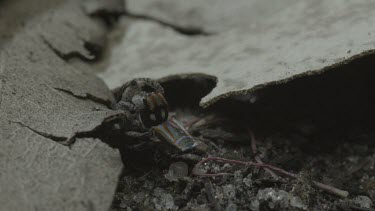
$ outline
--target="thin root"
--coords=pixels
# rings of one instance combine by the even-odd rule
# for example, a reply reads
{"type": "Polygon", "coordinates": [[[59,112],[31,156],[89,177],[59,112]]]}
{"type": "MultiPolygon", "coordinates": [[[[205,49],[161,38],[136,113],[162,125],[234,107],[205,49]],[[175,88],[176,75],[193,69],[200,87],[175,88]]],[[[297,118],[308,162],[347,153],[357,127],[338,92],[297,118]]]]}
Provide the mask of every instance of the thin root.
{"type": "MultiPolygon", "coordinates": [[[[254,155],[254,158],[257,163],[263,164],[263,162],[258,154],[257,149],[257,145],[254,133],[252,131],[250,128],[247,128],[247,130],[249,134],[251,142],[251,148],[254,155]]],[[[278,177],[273,171],[267,168],[263,169],[270,174],[273,178],[277,179],[278,177]]]]}
{"type": "MultiPolygon", "coordinates": [[[[202,160],[195,165],[192,171],[192,174],[196,176],[215,176],[232,175],[229,173],[200,173],[198,169],[199,166],[210,161],[215,161],[233,164],[252,166],[265,169],[266,168],[271,170],[276,173],[287,177],[296,179],[298,175],[287,171],[269,164],[261,163],[256,163],[251,161],[245,162],[247,161],[233,160],[217,157],[209,157],[202,160]]],[[[349,194],[348,192],[328,185],[319,182],[313,181],[313,184],[317,187],[325,191],[338,196],[346,198],[349,194]]]]}
{"type": "Polygon", "coordinates": [[[215,123],[221,122],[226,120],[226,119],[218,117],[214,115],[207,115],[209,116],[201,117],[197,117],[190,121],[185,124],[184,127],[188,130],[194,128],[198,128],[203,126],[208,125],[215,123]]]}

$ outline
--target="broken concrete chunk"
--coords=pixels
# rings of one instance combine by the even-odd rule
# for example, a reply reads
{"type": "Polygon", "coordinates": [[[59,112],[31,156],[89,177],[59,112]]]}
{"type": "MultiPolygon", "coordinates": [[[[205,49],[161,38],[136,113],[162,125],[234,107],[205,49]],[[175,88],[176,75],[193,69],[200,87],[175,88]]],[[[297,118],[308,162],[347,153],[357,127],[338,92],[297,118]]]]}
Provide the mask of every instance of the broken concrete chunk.
{"type": "Polygon", "coordinates": [[[1,111],[4,115],[6,120],[23,124],[35,130],[61,137],[68,138],[80,131],[89,131],[93,129],[103,121],[107,116],[114,115],[116,112],[109,110],[107,107],[113,97],[111,93],[101,81],[93,75],[81,71],[71,66],[51,51],[38,36],[38,34],[27,33],[14,36],[14,42],[8,43],[8,47],[3,49],[0,56],[2,71],[2,79],[3,83],[1,91],[2,99],[1,111]],[[95,111],[93,107],[101,107],[101,111],[95,111]],[[93,100],[86,96],[95,96],[93,100]],[[80,98],[88,98],[84,101],[80,98]]]}
{"type": "Polygon", "coordinates": [[[35,0],[31,2],[22,1],[18,1],[18,3],[9,3],[12,1],[2,0],[0,3],[0,47],[8,41],[12,39],[13,35],[20,29],[24,28],[25,21],[35,17],[35,14],[41,14],[51,9],[56,7],[64,2],[64,0],[54,0],[50,1],[42,0],[35,0]]]}
{"type": "Polygon", "coordinates": [[[2,170],[0,174],[0,188],[1,192],[0,201],[1,205],[0,210],[106,210],[110,206],[115,188],[117,184],[116,178],[122,167],[120,156],[118,151],[110,148],[98,139],[80,139],[70,148],[54,142],[28,129],[17,124],[6,122],[1,119],[0,124],[0,143],[1,147],[0,154],[0,166],[2,170]]]}
{"type": "MultiPolygon", "coordinates": [[[[111,88],[117,87],[127,80],[129,75],[133,78],[140,77],[160,78],[178,74],[184,74],[203,73],[217,77],[217,86],[201,102],[201,106],[208,106],[221,98],[250,92],[274,83],[284,83],[294,78],[321,73],[327,70],[332,66],[342,64],[367,54],[372,54],[375,47],[375,42],[373,37],[375,33],[374,1],[349,2],[344,4],[340,1],[321,1],[312,3],[299,1],[273,4],[263,1],[243,1],[237,4],[227,1],[212,0],[207,14],[203,12],[207,10],[205,2],[200,10],[201,1],[194,1],[174,3],[170,1],[162,1],[166,5],[196,5],[197,14],[202,14],[206,20],[216,20],[217,25],[225,22],[225,29],[216,34],[209,36],[197,36],[191,37],[180,34],[171,29],[149,21],[133,21],[129,24],[123,25],[125,32],[119,44],[113,49],[109,67],[101,76],[111,88]],[[242,8],[251,8],[254,4],[258,5],[249,11],[262,8],[262,14],[256,15],[242,8]],[[230,13],[222,12],[227,9],[230,4],[230,13]]],[[[140,4],[138,12],[146,11],[161,11],[159,3],[140,4]]],[[[166,18],[185,7],[176,6],[179,10],[169,8],[162,11],[166,18]]],[[[133,10],[131,4],[139,4],[134,1],[129,3],[129,11],[133,10]]],[[[177,19],[167,19],[172,22],[177,19]]],[[[205,22],[201,19],[195,22],[205,22]]]]}
{"type": "MultiPolygon", "coordinates": [[[[74,53],[84,56],[89,56],[83,45],[77,45],[83,40],[91,40],[91,37],[100,37],[106,32],[104,27],[93,21],[81,11],[76,1],[55,2],[55,5],[51,5],[41,12],[25,17],[11,34],[11,38],[0,39],[0,169],[0,210],[106,210],[110,207],[122,166],[119,152],[96,138],[93,132],[101,125],[104,120],[118,113],[107,108],[113,98],[112,93],[100,79],[85,69],[79,69],[85,65],[72,65],[54,51],[64,54],[74,53]],[[72,137],[78,138],[69,147],[62,144],[72,137]]],[[[7,8],[17,8],[20,4],[26,7],[31,2],[25,1],[6,1],[7,8]]],[[[17,12],[22,10],[15,10],[11,17],[17,17],[17,12]]],[[[0,24],[0,30],[6,29],[6,25],[0,24]]],[[[85,63],[79,57],[76,63],[85,63]]]]}

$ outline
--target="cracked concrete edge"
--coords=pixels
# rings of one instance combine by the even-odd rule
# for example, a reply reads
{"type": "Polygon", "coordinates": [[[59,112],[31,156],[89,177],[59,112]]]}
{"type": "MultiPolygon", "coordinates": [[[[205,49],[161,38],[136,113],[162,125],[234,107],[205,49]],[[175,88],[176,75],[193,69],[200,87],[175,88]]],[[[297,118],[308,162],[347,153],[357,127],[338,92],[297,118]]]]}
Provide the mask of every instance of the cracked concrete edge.
{"type": "MultiPolygon", "coordinates": [[[[371,49],[355,55],[340,62],[335,63],[316,70],[308,70],[300,74],[296,74],[291,77],[276,81],[267,82],[253,87],[249,89],[239,90],[228,92],[224,94],[219,95],[210,99],[206,101],[201,101],[200,106],[204,108],[208,108],[221,100],[227,99],[227,98],[240,96],[251,94],[257,91],[270,86],[285,84],[292,81],[296,79],[307,77],[315,75],[321,75],[328,71],[334,70],[338,71],[338,68],[356,60],[371,55],[375,55],[375,49],[371,49]]],[[[193,74],[189,77],[195,78],[197,74],[193,74]]]]}
{"type": "MultiPolygon", "coordinates": [[[[42,134],[47,134],[52,137],[64,137],[68,138],[77,133],[91,131],[98,125],[100,125],[105,118],[118,113],[109,109],[110,101],[104,101],[100,98],[88,95],[82,96],[77,96],[65,87],[79,89],[79,86],[70,86],[70,75],[74,76],[76,81],[87,80],[95,86],[96,81],[95,77],[87,78],[83,74],[80,78],[74,73],[69,75],[69,71],[79,71],[76,69],[65,69],[58,73],[52,71],[42,66],[25,63],[23,64],[17,60],[17,52],[15,52],[16,64],[12,64],[9,58],[5,65],[6,67],[2,76],[3,81],[1,89],[1,109],[0,113],[4,113],[4,118],[9,121],[18,122],[42,134]],[[55,78],[51,82],[50,78],[55,78]]],[[[58,60],[53,59],[50,54],[47,58],[56,65],[60,65],[58,60]]],[[[104,84],[100,89],[108,89],[104,84]]],[[[43,52],[48,54],[48,50],[43,52]]],[[[37,48],[41,46],[33,46],[37,48]]]]}
{"type": "MultiPolygon", "coordinates": [[[[0,185],[1,192],[0,199],[0,210],[106,210],[110,207],[117,184],[118,176],[123,168],[119,152],[89,134],[97,129],[107,119],[118,113],[107,108],[113,97],[112,94],[102,81],[89,71],[85,62],[78,58],[74,58],[76,66],[58,56],[43,40],[42,36],[48,34],[51,28],[53,35],[44,37],[60,51],[65,53],[78,52],[87,53],[82,46],[82,40],[92,40],[103,35],[106,31],[105,27],[82,12],[78,1],[68,1],[56,2],[42,12],[31,15],[24,20],[19,22],[21,26],[11,32],[11,36],[4,39],[0,38],[1,45],[0,60],[0,185]],[[59,143],[64,139],[73,137],[78,141],[68,147],[59,143]],[[58,27],[72,21],[79,28],[65,27],[58,27]]],[[[26,7],[34,2],[24,0],[23,2],[8,1],[9,5],[16,4],[20,7],[26,7]]],[[[7,29],[2,27],[0,22],[0,30],[7,29]]]]}
{"type": "Polygon", "coordinates": [[[109,109],[113,102],[109,100],[104,100],[100,98],[96,98],[98,97],[92,95],[88,93],[84,96],[77,95],[71,91],[67,89],[55,87],[52,87],[55,89],[59,91],[64,92],[73,96],[79,99],[92,101],[93,102],[107,106],[109,109]]]}
{"type": "MultiPolygon", "coordinates": [[[[3,51],[7,51],[7,49],[12,49],[9,51],[17,51],[16,48],[21,48],[17,54],[24,52],[24,56],[23,60],[27,59],[30,60],[37,54],[41,55],[44,53],[39,51],[33,52],[28,52],[31,45],[35,42],[42,44],[42,42],[63,60],[66,62],[60,62],[65,64],[49,68],[55,68],[59,70],[68,68],[75,69],[70,65],[68,60],[76,58],[85,61],[91,61],[95,56],[86,48],[86,43],[91,43],[98,46],[104,46],[106,41],[106,33],[108,32],[104,24],[99,20],[95,20],[83,12],[80,4],[73,1],[68,1],[64,4],[56,4],[56,8],[51,8],[48,10],[36,14],[28,19],[23,21],[22,26],[13,34],[8,36],[13,37],[3,44],[3,51]],[[69,58],[64,58],[64,55],[69,56],[69,58]],[[26,55],[27,52],[31,55],[26,55]],[[26,39],[29,43],[25,42],[26,39]]],[[[85,97],[89,95],[100,98],[104,101],[111,101],[113,99],[108,89],[93,89],[91,84],[83,83],[74,79],[76,78],[71,76],[70,87],[64,87],[77,96],[85,97]],[[81,89],[75,89],[78,85],[81,89]]],[[[79,74],[84,74],[91,80],[96,77],[88,72],[89,67],[84,71],[71,70],[79,74]]],[[[104,87],[105,85],[99,78],[93,83],[104,87]]],[[[37,59],[41,60],[40,57],[31,62],[38,62],[37,59]]],[[[44,65],[51,65],[47,62],[44,62],[44,65]]],[[[2,56],[7,54],[2,52],[2,56]]],[[[65,88],[57,86],[53,85],[59,88],[65,88]]],[[[44,47],[44,51],[48,50],[44,47]]]]}
{"type": "MultiPolygon", "coordinates": [[[[50,32],[42,29],[52,27],[52,30],[62,24],[66,24],[66,20],[63,17],[84,19],[81,24],[90,23],[81,27],[84,33],[86,26],[89,32],[93,28],[96,33],[103,34],[107,31],[79,9],[79,5],[77,5],[72,1],[64,5],[57,5],[59,9],[46,12],[37,17],[32,18],[30,24],[26,23],[24,29],[19,30],[9,42],[5,44],[0,56],[1,66],[1,102],[0,106],[4,111],[10,109],[17,112],[6,112],[6,119],[10,121],[19,122],[41,133],[46,134],[52,137],[64,137],[68,138],[72,136],[76,133],[91,131],[107,117],[117,113],[109,109],[114,97],[111,92],[102,81],[93,74],[85,70],[78,69],[57,56],[49,47],[42,36],[50,32]],[[63,103],[67,107],[72,108],[71,112],[67,109],[62,110],[56,106],[55,110],[49,108],[44,110],[45,113],[40,113],[40,109],[33,108],[28,105],[16,105],[24,103],[38,105],[42,99],[25,99],[22,92],[30,92],[27,96],[39,95],[43,93],[49,96],[46,100],[52,102],[59,102],[59,98],[65,99],[63,103]],[[67,128],[62,128],[53,119],[66,119],[72,122],[75,126],[69,129],[69,125],[64,124],[67,128]],[[87,120],[74,120],[75,116],[84,111],[87,120]],[[66,94],[56,93],[60,96],[54,96],[45,92],[51,92],[50,87],[66,94]],[[96,109],[96,107],[105,112],[95,111],[87,113],[91,109],[96,109]],[[69,9],[68,16],[59,16],[60,13],[64,14],[69,9]],[[86,104],[80,100],[89,100],[93,102],[86,104]],[[69,16],[72,11],[75,11],[78,15],[69,16]],[[45,115],[50,115],[47,121],[43,120],[45,115]],[[17,95],[8,95],[7,92],[12,92],[17,95]],[[94,115],[98,117],[92,118],[88,116],[94,115]],[[78,99],[74,99],[68,96],[70,95],[78,99]],[[67,105],[68,101],[73,104],[67,105]],[[63,111],[60,115],[58,110],[63,111]],[[83,108],[88,105],[90,108],[83,108]],[[25,111],[30,108],[31,110],[25,111]]],[[[66,36],[58,41],[59,42],[80,39],[77,37],[66,36]]],[[[55,37],[55,41],[64,36],[64,32],[62,27],[59,36],[55,37]]],[[[75,25],[81,21],[75,21],[75,25]]]]}
{"type": "Polygon", "coordinates": [[[69,148],[51,141],[18,124],[6,124],[0,118],[0,138],[2,146],[0,150],[0,188],[1,192],[0,201],[0,210],[107,210],[110,206],[117,183],[117,175],[121,170],[122,164],[118,150],[110,148],[100,140],[92,138],[88,138],[80,139],[76,144],[69,148]]]}
{"type": "Polygon", "coordinates": [[[50,132],[44,132],[34,128],[22,122],[6,119],[8,117],[1,117],[6,121],[7,121],[12,124],[16,124],[21,126],[22,127],[26,128],[35,133],[57,143],[71,147],[73,146],[77,139],[84,138],[97,138],[95,133],[103,127],[105,127],[108,122],[114,119],[123,118],[126,114],[120,111],[116,111],[114,112],[110,112],[108,115],[106,111],[104,115],[100,118],[99,119],[100,124],[99,125],[96,121],[87,123],[85,128],[80,127],[77,129],[72,129],[73,133],[69,136],[60,136],[50,132]]]}
{"type": "MultiPolygon", "coordinates": [[[[204,108],[208,108],[221,100],[227,99],[233,97],[240,97],[246,95],[251,94],[257,91],[270,86],[285,84],[299,78],[307,77],[315,75],[319,75],[323,74],[328,71],[334,70],[340,67],[363,57],[371,55],[375,55],[375,49],[372,49],[353,56],[342,61],[319,69],[313,70],[309,70],[300,74],[294,75],[291,77],[276,81],[267,82],[253,87],[249,89],[247,89],[232,91],[213,97],[206,101],[201,101],[200,106],[204,108]]],[[[207,79],[215,82],[216,83],[218,82],[218,78],[214,75],[197,72],[198,73],[188,73],[174,74],[162,77],[157,79],[160,83],[164,83],[173,81],[179,79],[207,79]]]]}
{"type": "MultiPolygon", "coordinates": [[[[121,75],[132,75],[136,77],[140,75],[156,79],[160,77],[166,78],[170,75],[203,73],[216,77],[217,85],[209,94],[202,99],[201,106],[208,107],[222,99],[238,95],[247,94],[268,86],[287,83],[294,79],[315,74],[322,74],[331,69],[367,55],[373,54],[374,46],[373,34],[375,21],[372,14],[375,6],[371,1],[340,3],[340,1],[319,1],[313,4],[307,2],[283,1],[295,4],[279,4],[274,8],[263,1],[255,0],[246,7],[250,8],[253,2],[259,7],[269,9],[266,13],[271,15],[267,17],[260,16],[253,19],[244,17],[235,13],[227,17],[234,25],[226,25],[221,32],[210,36],[191,37],[176,33],[168,28],[160,26],[158,20],[160,16],[152,16],[153,11],[158,10],[158,4],[164,4],[165,8],[175,4],[191,5],[187,9],[181,6],[182,13],[188,13],[189,9],[195,7],[197,12],[215,21],[215,25],[220,23],[219,19],[226,14],[201,13],[210,7],[204,3],[201,10],[199,1],[180,2],[176,3],[169,0],[164,0],[157,3],[146,0],[128,2],[143,5],[139,2],[147,2],[144,8],[139,7],[138,14],[143,14],[142,11],[151,11],[146,15],[154,17],[145,22],[142,18],[129,21],[125,26],[123,39],[113,50],[112,62],[106,72],[99,74],[112,89],[120,81],[121,75]],[[321,8],[337,8],[338,13],[330,13],[328,9],[321,8]],[[126,58],[126,62],[122,62],[114,57],[118,56],[122,58],[126,58]],[[278,13],[271,13],[276,9],[278,13]],[[251,22],[258,23],[252,26],[251,22]]],[[[162,11],[168,21],[178,24],[178,20],[170,18],[177,10],[169,9],[162,11]]],[[[222,2],[222,10],[228,2],[219,0],[211,0],[211,2],[222,2]]],[[[128,10],[135,12],[131,8],[128,3],[128,10]]],[[[202,21],[201,26],[209,23],[202,21]]],[[[243,1],[237,1],[243,4],[249,4],[243,1]]]]}

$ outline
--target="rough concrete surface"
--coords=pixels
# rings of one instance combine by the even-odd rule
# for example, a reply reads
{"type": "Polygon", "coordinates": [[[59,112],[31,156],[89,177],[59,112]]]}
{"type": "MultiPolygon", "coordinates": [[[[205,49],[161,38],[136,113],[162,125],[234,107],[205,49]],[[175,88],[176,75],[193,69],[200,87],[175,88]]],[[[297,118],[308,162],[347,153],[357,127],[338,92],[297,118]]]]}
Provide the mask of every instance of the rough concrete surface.
{"type": "Polygon", "coordinates": [[[36,2],[24,1],[0,1],[2,16],[0,30],[3,35],[0,40],[0,138],[0,210],[106,210],[110,206],[122,166],[119,152],[89,134],[107,118],[117,113],[107,108],[113,97],[110,91],[103,82],[91,73],[85,61],[96,58],[94,54],[84,46],[88,43],[99,46],[105,43],[103,39],[107,30],[103,23],[93,19],[84,13],[78,1],[40,1],[36,2]],[[63,144],[66,140],[80,134],[86,138],[78,138],[68,146],[63,144]],[[27,13],[28,4],[32,13],[27,13]],[[69,63],[74,59],[75,65],[69,63]]]}
{"type": "Polygon", "coordinates": [[[278,3],[259,0],[249,1],[238,0],[234,1],[215,0],[205,1],[183,1],[165,0],[161,1],[131,0],[127,2],[129,13],[150,16],[149,20],[142,19],[136,20],[132,19],[124,20],[122,27],[124,31],[121,41],[113,50],[110,59],[109,66],[101,76],[111,88],[115,88],[131,77],[147,77],[158,78],[178,74],[203,73],[217,77],[217,87],[201,101],[201,105],[207,106],[221,98],[233,94],[248,92],[269,84],[285,82],[296,77],[319,73],[333,65],[341,64],[365,54],[372,53],[375,46],[375,3],[371,1],[283,1],[278,3]],[[160,24],[160,20],[177,25],[200,27],[205,31],[214,33],[210,35],[187,36],[160,24]]]}

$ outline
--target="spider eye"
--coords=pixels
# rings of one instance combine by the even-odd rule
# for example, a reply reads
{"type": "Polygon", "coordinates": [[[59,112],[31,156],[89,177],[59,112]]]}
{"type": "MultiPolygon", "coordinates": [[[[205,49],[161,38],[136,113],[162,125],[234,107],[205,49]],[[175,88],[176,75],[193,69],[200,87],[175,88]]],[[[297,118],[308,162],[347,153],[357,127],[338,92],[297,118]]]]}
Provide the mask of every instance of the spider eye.
{"type": "Polygon", "coordinates": [[[151,113],[150,116],[150,120],[155,121],[156,121],[156,117],[154,113],[151,113]]]}
{"type": "Polygon", "coordinates": [[[165,121],[167,118],[167,114],[165,110],[163,109],[161,109],[161,118],[165,121]]]}
{"type": "Polygon", "coordinates": [[[150,127],[158,125],[164,122],[168,119],[168,105],[164,97],[161,93],[156,92],[152,92],[146,96],[143,100],[144,105],[145,105],[143,110],[141,112],[141,120],[144,126],[149,128],[150,127]]]}

